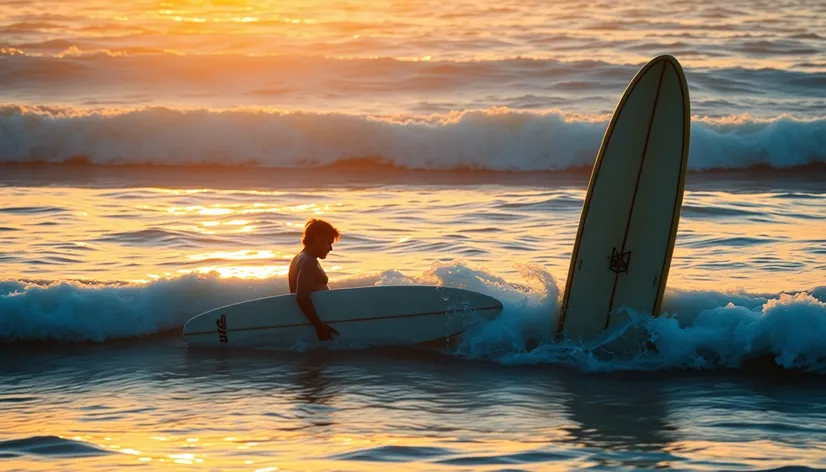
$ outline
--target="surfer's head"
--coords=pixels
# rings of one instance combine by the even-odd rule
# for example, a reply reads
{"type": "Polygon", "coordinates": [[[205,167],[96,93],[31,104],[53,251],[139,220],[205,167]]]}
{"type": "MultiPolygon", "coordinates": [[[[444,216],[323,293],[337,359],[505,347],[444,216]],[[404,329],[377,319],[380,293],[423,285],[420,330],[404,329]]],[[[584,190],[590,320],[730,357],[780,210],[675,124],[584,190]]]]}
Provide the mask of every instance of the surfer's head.
{"type": "Polygon", "coordinates": [[[332,249],[332,244],[338,240],[341,236],[339,231],[329,223],[323,220],[314,218],[308,220],[303,233],[302,242],[306,249],[313,255],[323,260],[332,249]]]}

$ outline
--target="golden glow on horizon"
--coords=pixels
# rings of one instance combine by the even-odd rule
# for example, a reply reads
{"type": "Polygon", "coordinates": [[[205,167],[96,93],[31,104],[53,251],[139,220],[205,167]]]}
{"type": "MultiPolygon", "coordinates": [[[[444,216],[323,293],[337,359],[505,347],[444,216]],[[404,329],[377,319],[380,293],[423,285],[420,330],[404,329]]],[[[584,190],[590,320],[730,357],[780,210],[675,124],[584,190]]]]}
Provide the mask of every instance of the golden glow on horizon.
{"type": "Polygon", "coordinates": [[[252,266],[234,265],[232,266],[206,266],[195,269],[181,269],[177,271],[180,274],[198,273],[205,274],[215,272],[220,276],[224,278],[259,279],[265,279],[275,277],[283,277],[287,275],[289,270],[289,265],[252,266]]]}
{"type": "Polygon", "coordinates": [[[232,214],[233,210],[229,208],[221,208],[221,204],[217,204],[210,208],[198,205],[186,207],[169,207],[166,212],[177,215],[183,215],[193,213],[206,216],[218,216],[232,214]]]}
{"type": "MultiPolygon", "coordinates": [[[[265,213],[279,213],[283,211],[287,211],[297,213],[306,212],[304,213],[323,214],[325,211],[330,210],[331,206],[327,205],[320,206],[315,203],[308,203],[292,205],[287,205],[279,207],[275,206],[268,206],[262,203],[253,203],[251,208],[247,208],[250,204],[236,204],[228,205],[216,204],[209,206],[198,205],[165,207],[150,205],[138,205],[137,208],[164,212],[176,215],[187,215],[194,214],[204,216],[224,216],[236,213],[244,215],[246,214],[265,213]]],[[[206,222],[205,226],[210,226],[211,222],[206,222]]],[[[340,206],[342,205],[339,201],[335,206],[340,206]]]]}
{"type": "MultiPolygon", "coordinates": [[[[281,23],[299,25],[311,25],[318,24],[319,20],[307,17],[297,17],[275,14],[265,18],[259,15],[248,14],[240,16],[226,15],[238,9],[229,10],[226,12],[218,11],[187,9],[173,9],[177,5],[171,4],[161,4],[161,8],[157,10],[157,14],[162,18],[166,18],[176,22],[212,23],[216,24],[225,23],[256,23],[264,21],[272,23],[281,23]]],[[[115,16],[114,18],[124,21],[129,19],[125,16],[115,16]]],[[[247,13],[253,11],[253,7],[245,7],[243,10],[247,13]]]]}
{"type": "MultiPolygon", "coordinates": [[[[323,56],[333,58],[392,58],[405,61],[493,61],[512,58],[570,61],[603,61],[616,64],[642,63],[650,59],[649,51],[683,45],[687,41],[693,45],[681,60],[686,67],[790,68],[823,71],[826,67],[817,54],[822,25],[804,22],[812,13],[805,9],[767,12],[758,10],[732,12],[729,20],[679,14],[676,21],[643,21],[633,28],[616,19],[627,11],[621,2],[615,7],[584,12],[570,2],[558,2],[537,8],[515,4],[512,11],[497,19],[497,28],[490,29],[491,16],[480,11],[476,2],[466,2],[449,8],[454,15],[433,14],[433,5],[407,2],[372,2],[368,8],[358,2],[289,2],[266,0],[251,2],[224,0],[220,2],[163,2],[138,6],[123,2],[103,6],[93,19],[113,20],[120,28],[101,24],[104,29],[140,31],[153,50],[186,55],[226,54],[323,56]],[[739,43],[736,48],[749,46],[748,31],[756,26],[766,41],[785,40],[789,31],[799,31],[802,38],[791,38],[793,53],[780,54],[767,47],[764,52],[737,51],[733,54],[719,54],[719,44],[739,43]],[[480,42],[500,43],[489,48],[473,45],[444,48],[432,45],[453,39],[454,31],[480,42]],[[557,37],[574,47],[551,47],[534,41],[544,36],[557,37]],[[181,34],[205,35],[204,41],[178,40],[181,34]],[[238,35],[250,37],[242,46],[232,38],[238,35]],[[621,46],[642,42],[648,46],[635,49],[621,46]],[[616,47],[605,43],[607,36],[620,45],[616,47]],[[603,44],[593,49],[578,44],[603,44]],[[778,29],[762,28],[767,21],[778,29]]],[[[25,54],[38,55],[60,54],[35,49],[25,54]]]]}
{"type": "Polygon", "coordinates": [[[289,256],[281,256],[280,253],[274,253],[270,250],[238,250],[236,251],[218,251],[198,254],[194,254],[187,257],[189,260],[200,261],[214,259],[245,260],[265,260],[279,258],[289,258],[289,256]]]}

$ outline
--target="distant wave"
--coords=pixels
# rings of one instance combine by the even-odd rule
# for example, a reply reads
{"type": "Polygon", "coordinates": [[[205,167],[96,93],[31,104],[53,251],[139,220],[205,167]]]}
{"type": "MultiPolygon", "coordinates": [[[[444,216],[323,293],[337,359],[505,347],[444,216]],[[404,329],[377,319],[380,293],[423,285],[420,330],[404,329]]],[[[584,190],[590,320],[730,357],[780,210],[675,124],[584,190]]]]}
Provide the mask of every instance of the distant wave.
{"type": "MultiPolygon", "coordinates": [[[[330,165],[357,160],[406,169],[429,170],[471,169],[520,172],[555,171],[591,166],[608,122],[605,116],[570,117],[557,112],[533,113],[502,109],[458,112],[421,117],[402,115],[380,117],[334,113],[282,112],[259,109],[214,110],[157,108],[96,110],[54,107],[9,106],[0,107],[0,163],[86,163],[110,165],[297,167],[330,165]]],[[[760,165],[780,169],[826,163],[826,119],[802,120],[782,116],[769,121],[743,117],[712,120],[694,120],[689,165],[690,170],[744,169],[760,165]]]]}
{"type": "MultiPolygon", "coordinates": [[[[377,274],[363,275],[335,282],[334,288],[374,285],[434,284],[464,288],[488,294],[502,301],[504,309],[501,315],[488,323],[472,325],[455,354],[462,357],[492,361],[503,364],[568,363],[587,370],[630,370],[738,368],[750,360],[770,358],[780,367],[826,373],[826,346],[821,342],[826,333],[826,285],[795,293],[763,294],[669,289],[664,302],[664,315],[657,318],[643,317],[633,321],[647,331],[658,351],[645,353],[630,359],[604,359],[594,350],[555,340],[551,329],[557,312],[560,288],[553,276],[537,267],[522,267],[523,284],[508,282],[493,274],[456,263],[436,265],[420,276],[408,276],[392,270],[377,274]]],[[[218,306],[254,298],[285,293],[287,289],[284,278],[265,280],[222,279],[212,274],[189,275],[158,280],[145,284],[105,284],[90,282],[0,281],[0,342],[102,342],[167,333],[178,337],[183,324],[194,315],[218,306]]]]}
{"type": "MultiPolygon", "coordinates": [[[[342,111],[357,113],[415,113],[420,115],[501,106],[530,111],[560,109],[572,113],[610,113],[624,89],[642,64],[609,63],[602,61],[566,61],[513,57],[484,60],[402,60],[387,58],[336,58],[319,56],[222,54],[184,55],[139,44],[110,49],[85,49],[63,40],[48,40],[19,47],[0,47],[0,77],[5,99],[12,103],[123,106],[274,106],[293,110],[342,111]]],[[[686,68],[693,112],[699,116],[719,117],[730,114],[770,117],[785,113],[802,118],[820,117],[826,104],[826,75],[813,59],[798,69],[724,67],[720,68],[686,68]]],[[[665,50],[686,58],[694,57],[688,42],[667,45],[630,43],[626,47],[642,51],[665,50]]]]}
{"type": "MultiPolygon", "coordinates": [[[[629,62],[628,58],[618,57],[618,63],[599,60],[560,60],[544,57],[507,56],[485,59],[433,59],[429,57],[404,59],[384,56],[366,57],[342,57],[325,55],[289,54],[246,54],[242,53],[190,54],[144,45],[128,45],[109,48],[91,47],[67,39],[50,39],[42,41],[13,45],[0,44],[0,76],[8,86],[25,85],[27,80],[37,80],[63,82],[78,78],[94,82],[108,81],[113,78],[127,82],[148,82],[154,84],[173,82],[180,85],[182,80],[205,83],[225,81],[224,85],[232,87],[251,77],[251,82],[279,82],[296,80],[297,86],[309,76],[346,82],[367,83],[370,89],[387,77],[386,88],[398,87],[397,79],[442,79],[447,86],[463,82],[485,83],[498,81],[500,85],[519,85],[535,81],[550,87],[558,80],[587,80],[597,85],[625,85],[645,62],[629,62]],[[45,73],[76,70],[81,76],[57,77],[45,73]]],[[[806,71],[784,68],[752,68],[737,66],[706,68],[694,68],[686,66],[684,70],[691,80],[704,77],[731,80],[754,86],[753,92],[763,96],[764,89],[795,96],[800,90],[787,87],[811,80],[811,92],[821,98],[826,97],[822,89],[814,88],[826,82],[826,71],[806,71]]],[[[724,53],[728,51],[720,46],[710,45],[694,52],[691,41],[649,42],[629,42],[624,49],[645,52],[656,50],[670,51],[677,57],[707,54],[709,49],[724,53]]],[[[756,41],[747,45],[768,54],[778,49],[801,46],[798,42],[787,40],[756,41]]],[[[541,38],[551,44],[577,40],[574,36],[556,35],[541,38]]],[[[682,35],[672,39],[694,40],[693,35],[682,35]]],[[[402,83],[400,89],[405,89],[416,81],[402,83]]],[[[713,83],[707,82],[703,87],[713,87],[713,83]]]]}

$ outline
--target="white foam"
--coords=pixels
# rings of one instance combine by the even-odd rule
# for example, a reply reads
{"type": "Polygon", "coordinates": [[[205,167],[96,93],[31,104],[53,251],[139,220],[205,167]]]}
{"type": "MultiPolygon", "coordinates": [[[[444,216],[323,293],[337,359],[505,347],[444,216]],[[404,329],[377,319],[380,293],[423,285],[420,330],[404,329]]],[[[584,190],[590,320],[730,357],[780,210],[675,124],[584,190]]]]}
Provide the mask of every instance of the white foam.
{"type": "MultiPolygon", "coordinates": [[[[282,167],[326,166],[360,158],[408,169],[442,170],[467,168],[500,171],[552,171],[591,166],[607,124],[604,117],[570,117],[558,112],[533,113],[502,109],[469,111],[423,117],[405,116],[377,117],[336,113],[291,113],[268,110],[186,110],[163,108],[92,110],[70,108],[7,106],[0,108],[0,163],[64,163],[79,159],[102,165],[212,165],[282,167]]],[[[816,163],[826,163],[826,119],[804,121],[783,117],[771,121],[742,118],[719,120],[697,120],[692,124],[690,170],[741,169],[763,164],[778,169],[816,163]]]]}
{"type": "MultiPolygon", "coordinates": [[[[648,332],[648,340],[657,348],[651,351],[640,345],[639,354],[631,356],[614,356],[602,350],[614,337],[607,336],[599,342],[584,346],[565,341],[546,340],[530,351],[488,352],[480,356],[505,364],[568,364],[582,369],[599,371],[679,369],[739,368],[750,360],[771,358],[778,366],[826,373],[826,346],[821,342],[826,333],[826,304],[815,295],[822,296],[824,287],[818,287],[808,292],[790,294],[784,293],[768,296],[706,291],[690,291],[668,292],[665,301],[666,312],[655,318],[634,313],[625,329],[640,328],[648,332]]],[[[474,339],[473,344],[481,344],[485,340],[474,339]]]]}
{"type": "MultiPolygon", "coordinates": [[[[554,339],[560,288],[554,276],[535,266],[520,267],[521,281],[507,280],[486,270],[459,262],[437,263],[421,275],[390,271],[334,281],[332,288],[387,284],[416,284],[441,285],[480,291],[501,300],[505,308],[499,317],[488,322],[473,318],[461,344],[452,353],[458,357],[507,364],[564,364],[587,370],[632,370],[738,368],[749,360],[771,358],[780,367],[826,372],[826,295],[826,286],[796,293],[760,294],[682,290],[669,290],[664,301],[665,314],[656,318],[633,313],[627,327],[644,329],[656,350],[641,349],[637,356],[615,357],[604,352],[611,335],[587,347],[554,339]]],[[[188,275],[176,278],[161,279],[145,284],[101,285],[71,282],[43,283],[12,281],[0,282],[0,341],[102,342],[180,329],[189,318],[208,309],[248,299],[286,293],[286,282],[283,278],[266,280],[221,279],[215,274],[188,275]]]]}
{"type": "Polygon", "coordinates": [[[4,282],[0,288],[0,341],[54,341],[65,342],[88,341],[102,342],[107,340],[147,335],[182,326],[191,317],[210,308],[270,294],[271,289],[285,286],[284,281],[251,282],[236,280],[222,280],[213,275],[197,276],[189,275],[173,279],[162,279],[148,284],[94,285],[67,281],[51,283],[4,282]]]}

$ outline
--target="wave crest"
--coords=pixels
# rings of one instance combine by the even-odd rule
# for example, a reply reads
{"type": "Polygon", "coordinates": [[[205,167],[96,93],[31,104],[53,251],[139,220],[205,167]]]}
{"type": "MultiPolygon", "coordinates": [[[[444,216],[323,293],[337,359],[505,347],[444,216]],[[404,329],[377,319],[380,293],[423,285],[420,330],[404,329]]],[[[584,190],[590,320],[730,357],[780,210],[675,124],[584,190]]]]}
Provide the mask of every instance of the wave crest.
{"type": "MultiPolygon", "coordinates": [[[[405,169],[428,170],[472,169],[515,172],[556,171],[591,166],[607,125],[607,116],[571,116],[557,112],[535,113],[499,108],[416,117],[408,115],[375,116],[251,109],[222,110],[158,108],[89,110],[66,107],[34,107],[11,105],[0,107],[0,163],[88,163],[106,165],[213,166],[286,167],[327,166],[360,158],[405,169]]],[[[692,125],[691,153],[688,166],[692,170],[739,169],[760,166],[782,169],[826,162],[826,119],[801,120],[783,116],[772,120],[737,117],[695,120],[692,125]]]]}
{"type": "MultiPolygon", "coordinates": [[[[633,314],[624,329],[641,328],[657,350],[644,350],[634,357],[605,356],[604,348],[616,335],[607,332],[606,339],[587,347],[553,339],[561,286],[551,274],[536,266],[519,267],[523,283],[513,283],[487,271],[456,262],[437,264],[419,276],[392,271],[335,281],[334,288],[395,284],[443,285],[473,290],[498,298],[505,306],[500,316],[489,322],[472,324],[453,355],[470,359],[481,359],[507,365],[538,364],[565,364],[592,371],[740,368],[751,361],[768,359],[781,368],[826,373],[826,348],[821,341],[826,334],[826,286],[795,293],[759,294],[669,289],[665,295],[663,316],[655,317],[633,314]]],[[[194,315],[229,303],[288,292],[284,278],[264,280],[223,279],[214,274],[189,275],[141,284],[106,284],[71,282],[0,281],[0,342],[19,341],[75,342],[84,341],[100,342],[151,335],[173,330],[178,337],[183,324],[194,315]]]]}

